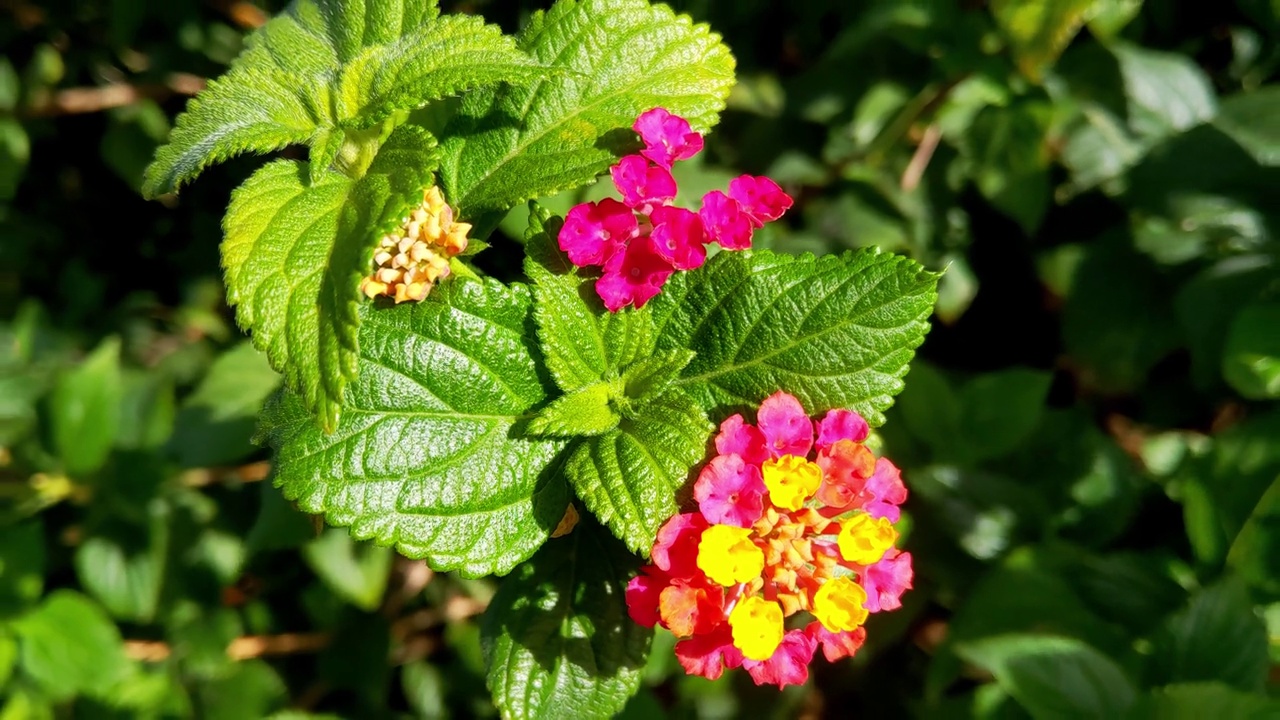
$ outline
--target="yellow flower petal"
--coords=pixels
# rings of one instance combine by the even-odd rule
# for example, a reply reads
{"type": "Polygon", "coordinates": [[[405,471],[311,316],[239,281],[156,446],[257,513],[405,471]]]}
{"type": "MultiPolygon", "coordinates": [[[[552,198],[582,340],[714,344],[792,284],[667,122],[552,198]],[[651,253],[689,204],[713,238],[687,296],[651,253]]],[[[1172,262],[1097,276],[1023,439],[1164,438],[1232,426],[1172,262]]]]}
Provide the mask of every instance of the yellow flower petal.
{"type": "Polygon", "coordinates": [[[749,659],[759,661],[769,660],[783,639],[784,629],[782,610],[777,603],[767,601],[759,597],[753,596],[740,601],[731,613],[728,619],[732,632],[733,644],[749,659]]]}
{"type": "Polygon", "coordinates": [[[886,517],[875,519],[866,514],[859,514],[845,521],[842,525],[837,541],[841,556],[847,561],[862,565],[870,565],[880,560],[888,549],[892,548],[899,534],[886,517]]]}
{"type": "Polygon", "coordinates": [[[814,596],[813,607],[813,614],[827,630],[833,632],[850,631],[855,629],[865,621],[869,614],[863,605],[867,599],[865,589],[847,576],[842,576],[831,580],[822,585],[814,596]]]}
{"type": "Polygon", "coordinates": [[[764,462],[762,466],[763,479],[774,505],[789,510],[799,510],[806,500],[816,492],[822,481],[822,471],[818,465],[796,455],[785,455],[780,458],[764,462]]]}
{"type": "Polygon", "coordinates": [[[698,548],[697,565],[711,580],[725,586],[730,586],[759,577],[764,568],[764,554],[750,539],[751,529],[722,525],[713,525],[702,532],[698,548]]]}

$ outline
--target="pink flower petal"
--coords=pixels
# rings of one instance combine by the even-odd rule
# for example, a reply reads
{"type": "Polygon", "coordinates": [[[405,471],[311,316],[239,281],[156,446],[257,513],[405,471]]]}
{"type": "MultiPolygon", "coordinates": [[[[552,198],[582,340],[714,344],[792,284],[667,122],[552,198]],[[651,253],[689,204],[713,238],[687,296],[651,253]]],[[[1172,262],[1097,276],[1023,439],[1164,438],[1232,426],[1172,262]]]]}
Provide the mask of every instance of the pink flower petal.
{"type": "Polygon", "coordinates": [[[639,155],[631,155],[623,158],[610,169],[615,185],[627,206],[646,213],[655,206],[665,204],[673,199],[677,191],[675,180],[667,169],[651,165],[645,158],[639,155]]]}
{"type": "Polygon", "coordinates": [[[833,409],[828,412],[821,421],[817,423],[817,444],[819,451],[827,448],[840,440],[849,440],[859,443],[863,442],[869,434],[869,425],[859,414],[846,409],[833,409]]]}
{"type": "Polygon", "coordinates": [[[602,265],[630,239],[638,235],[638,224],[634,213],[619,201],[606,197],[597,203],[585,203],[576,206],[569,211],[558,237],[560,248],[565,251],[573,264],[580,267],[602,265]]]}
{"type": "Polygon", "coordinates": [[[793,200],[773,181],[767,177],[743,175],[730,181],[729,196],[739,202],[755,227],[760,227],[767,222],[778,219],[793,204],[793,200]]]}
{"type": "Polygon", "coordinates": [[[876,457],[865,446],[851,440],[841,440],[828,447],[819,450],[816,462],[822,470],[823,478],[815,497],[824,505],[838,511],[843,511],[862,497],[867,480],[875,470],[876,457]]]}
{"type": "Polygon", "coordinates": [[[716,190],[708,193],[703,197],[703,204],[699,213],[709,237],[727,250],[740,250],[750,248],[753,230],[751,218],[742,210],[741,204],[721,191],[716,190]]]}
{"type": "Polygon", "coordinates": [[[641,236],[631,241],[624,251],[615,253],[605,264],[605,272],[595,285],[597,293],[610,311],[616,312],[630,303],[639,308],[658,293],[673,271],[672,266],[658,253],[650,236],[641,236]]]}
{"type": "Polygon", "coordinates": [[[830,662],[835,662],[843,658],[854,656],[861,647],[865,641],[866,633],[865,627],[859,627],[852,631],[831,632],[824,627],[821,622],[815,621],[805,627],[805,633],[822,645],[825,658],[830,662]]]}
{"type": "Polygon", "coordinates": [[[664,108],[658,107],[641,114],[633,125],[633,129],[640,135],[647,148],[640,153],[660,166],[669,169],[675,161],[689,158],[697,154],[703,147],[703,139],[701,135],[693,131],[686,120],[670,113],[664,108]]]}
{"type": "Polygon", "coordinates": [[[913,578],[912,558],[910,553],[891,549],[881,560],[865,569],[862,573],[861,583],[869,598],[862,604],[870,613],[897,609],[902,606],[900,598],[903,592],[912,588],[913,578]]]}
{"type": "Polygon", "coordinates": [[[741,414],[736,414],[723,421],[715,440],[716,449],[721,455],[735,454],[741,456],[746,463],[758,466],[769,458],[763,434],[756,427],[746,424],[741,414]]]}
{"type": "Polygon", "coordinates": [[[702,470],[694,487],[694,496],[704,517],[711,523],[747,528],[754,524],[763,514],[765,488],[759,467],[745,462],[740,455],[718,455],[702,470]]]}
{"type": "Polygon", "coordinates": [[[654,227],[651,234],[657,252],[677,270],[690,270],[701,266],[706,258],[705,244],[707,240],[702,221],[697,214],[685,209],[671,206],[662,206],[654,209],[650,216],[654,227]]]}
{"type": "Polygon", "coordinates": [[[725,669],[737,668],[743,664],[743,654],[733,645],[730,628],[727,623],[723,623],[713,632],[696,636],[676,643],[675,654],[681,665],[688,674],[701,676],[711,680],[719,679],[725,669]]]}
{"type": "Polygon", "coordinates": [[[813,440],[813,424],[796,398],[784,392],[779,391],[765,400],[761,405],[757,417],[757,424],[766,441],[766,447],[771,457],[777,458],[787,454],[805,457],[811,448],[813,440]]]}
{"type": "Polygon", "coordinates": [[[625,598],[628,609],[628,613],[632,620],[646,627],[652,627],[660,620],[659,605],[661,592],[670,584],[670,578],[655,566],[646,566],[641,569],[641,573],[629,581],[625,591],[625,598]]]}
{"type": "Polygon", "coordinates": [[[887,459],[882,457],[877,460],[874,473],[867,481],[864,487],[862,509],[875,518],[888,518],[890,522],[897,523],[900,517],[899,505],[907,499],[908,492],[901,479],[899,469],[887,459]]]}
{"type": "Polygon", "coordinates": [[[785,634],[782,642],[769,659],[764,661],[743,660],[743,665],[757,685],[776,684],[780,688],[790,684],[799,685],[804,684],[808,678],[808,666],[811,661],[816,648],[816,641],[802,630],[791,630],[785,634]]]}
{"type": "Polygon", "coordinates": [[[684,580],[705,579],[705,576],[697,566],[698,547],[702,533],[710,524],[699,513],[685,513],[673,516],[658,531],[652,553],[653,564],[674,579],[684,580]]]}

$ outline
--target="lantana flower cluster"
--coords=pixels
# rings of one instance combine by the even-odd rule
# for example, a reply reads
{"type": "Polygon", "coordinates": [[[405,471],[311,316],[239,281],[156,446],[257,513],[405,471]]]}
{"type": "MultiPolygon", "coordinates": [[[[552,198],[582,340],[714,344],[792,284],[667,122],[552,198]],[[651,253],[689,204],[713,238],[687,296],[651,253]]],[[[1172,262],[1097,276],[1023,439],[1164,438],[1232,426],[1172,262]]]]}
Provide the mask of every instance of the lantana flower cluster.
{"type": "Polygon", "coordinates": [[[792,204],[792,199],[772,179],[744,174],[729,183],[728,193],[716,189],[703,196],[701,207],[697,212],[673,206],[679,188],[670,170],[675,162],[693,157],[703,149],[703,139],[684,119],[658,107],[641,114],[632,127],[646,145],[640,153],[623,157],[610,171],[621,200],[609,198],[576,206],[568,213],[557,240],[575,266],[603,268],[603,273],[594,287],[608,309],[615,312],[628,305],[641,307],[656,294],[675,271],[699,268],[707,258],[706,246],[713,242],[730,251],[749,248],[754,230],[780,217],[792,204]]]}
{"type": "Polygon", "coordinates": [[[438,187],[432,186],[424,191],[423,201],[406,216],[397,230],[383,236],[375,253],[373,272],[362,280],[361,291],[368,297],[385,296],[393,298],[397,304],[407,301],[422,301],[436,283],[450,274],[449,259],[466,250],[471,223],[455,222],[453,209],[446,203],[438,187]]]}
{"type": "Polygon", "coordinates": [[[911,554],[897,550],[899,506],[908,497],[898,469],[886,458],[877,458],[864,443],[870,429],[859,414],[844,409],[830,410],[819,420],[811,421],[796,398],[780,391],[761,403],[754,427],[737,414],[724,421],[714,442],[717,454],[701,471],[693,490],[699,510],[674,516],[658,532],[650,563],[627,585],[626,598],[631,618],[646,626],[662,625],[680,638],[674,650],[685,671],[715,680],[728,668],[744,667],[757,684],[803,684],[807,679],[809,665],[819,645],[829,662],[853,655],[865,641],[864,623],[869,614],[896,609],[913,578],[911,554]]]}

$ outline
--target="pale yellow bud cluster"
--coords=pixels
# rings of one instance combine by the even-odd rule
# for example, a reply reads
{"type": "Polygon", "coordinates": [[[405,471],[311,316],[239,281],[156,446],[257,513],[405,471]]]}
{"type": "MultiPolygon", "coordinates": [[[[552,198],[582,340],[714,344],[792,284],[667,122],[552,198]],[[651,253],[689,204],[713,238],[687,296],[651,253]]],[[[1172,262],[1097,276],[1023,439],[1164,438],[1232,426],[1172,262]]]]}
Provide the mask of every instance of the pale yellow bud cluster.
{"type": "Polygon", "coordinates": [[[370,298],[380,295],[391,297],[398,303],[410,300],[417,301],[424,299],[436,283],[450,274],[449,260],[466,249],[468,242],[467,234],[472,226],[468,223],[454,222],[454,212],[445,202],[438,188],[434,186],[425,190],[422,204],[413,210],[397,231],[383,236],[374,258],[375,270],[361,282],[361,291],[370,298]]]}

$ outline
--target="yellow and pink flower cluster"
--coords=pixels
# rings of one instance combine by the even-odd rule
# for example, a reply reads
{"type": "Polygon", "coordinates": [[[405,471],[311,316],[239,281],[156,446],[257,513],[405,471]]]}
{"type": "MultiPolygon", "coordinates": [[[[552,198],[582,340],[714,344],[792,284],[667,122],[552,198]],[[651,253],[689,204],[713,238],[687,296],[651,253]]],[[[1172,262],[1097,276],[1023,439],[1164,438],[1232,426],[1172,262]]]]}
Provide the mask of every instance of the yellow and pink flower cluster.
{"type": "Polygon", "coordinates": [[[626,597],[631,618],[645,626],[661,625],[681,638],[674,650],[685,671],[715,680],[727,668],[744,667],[757,684],[802,684],[808,679],[808,666],[820,644],[829,662],[853,655],[866,639],[863,624],[870,613],[896,609],[912,581],[911,555],[895,549],[900,504],[908,497],[897,468],[885,458],[878,458],[863,444],[870,429],[863,418],[850,410],[831,410],[817,422],[810,419],[796,398],[781,391],[761,403],[754,427],[737,414],[724,421],[714,442],[718,453],[702,470],[693,489],[699,511],[675,515],[658,531],[651,562],[627,586],[626,597]],[[807,613],[813,619],[803,623],[799,613],[807,613]]]}

